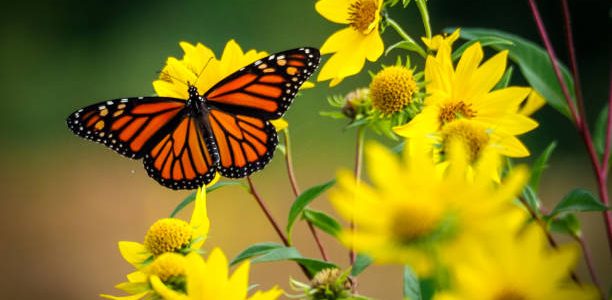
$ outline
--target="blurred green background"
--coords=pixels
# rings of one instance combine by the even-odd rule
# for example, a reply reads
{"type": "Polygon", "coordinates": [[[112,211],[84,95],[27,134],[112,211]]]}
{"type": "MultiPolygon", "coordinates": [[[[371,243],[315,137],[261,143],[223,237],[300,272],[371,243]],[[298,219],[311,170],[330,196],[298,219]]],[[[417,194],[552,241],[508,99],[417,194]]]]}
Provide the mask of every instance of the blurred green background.
{"type": "MultiPolygon", "coordinates": [[[[101,293],[120,293],[112,288],[132,269],[120,257],[116,244],[119,240],[142,241],[149,224],[169,214],[173,207],[189,193],[166,190],[147,176],[140,162],[125,159],[98,145],[73,136],[65,126],[65,117],[79,107],[107,99],[153,94],[152,83],[168,56],[182,56],[178,41],[202,42],[220,54],[227,40],[234,38],[244,48],[274,52],[301,46],[320,46],[330,34],[342,27],[325,20],[314,11],[314,0],[138,1],[91,1],[61,0],[4,3],[0,25],[0,86],[2,93],[0,127],[0,161],[3,171],[0,176],[0,256],[3,262],[0,274],[0,288],[3,299],[90,299],[101,293]]],[[[331,179],[339,167],[351,168],[354,152],[354,131],[342,129],[344,122],[319,117],[318,112],[327,108],[326,95],[345,93],[356,87],[368,85],[369,75],[348,79],[333,90],[322,84],[300,96],[287,114],[293,138],[294,156],[298,179],[302,188],[331,179]]],[[[594,188],[594,180],[581,141],[568,121],[547,106],[535,115],[542,126],[522,139],[536,153],[553,140],[559,140],[559,147],[543,180],[542,197],[549,207],[573,187],[594,188]]],[[[608,1],[570,1],[584,92],[590,116],[596,116],[607,98],[610,55],[610,9],[608,1]]],[[[229,187],[209,195],[209,213],[212,223],[211,233],[205,247],[221,246],[231,258],[250,243],[278,240],[252,199],[239,188],[229,187]]],[[[430,0],[433,31],[438,32],[447,26],[488,27],[507,31],[540,42],[526,1],[462,1],[430,0]]],[[[284,223],[292,199],[282,160],[277,157],[266,170],[255,175],[254,180],[276,216],[284,223]]],[[[381,299],[401,299],[400,267],[375,267],[368,270],[360,281],[360,290],[367,295],[381,299]]],[[[604,286],[609,286],[611,265],[600,214],[584,214],[581,219],[604,286]]],[[[302,279],[298,268],[288,262],[253,266],[251,282],[267,288],[275,284],[288,288],[288,275],[302,279]]],[[[540,1],[540,7],[559,56],[565,60],[567,52],[564,42],[559,1],[540,1]]],[[[391,14],[414,37],[423,33],[415,6],[406,10],[393,9],[391,14]]],[[[298,245],[304,254],[317,257],[312,241],[301,223],[297,229],[298,245]]],[[[346,264],[346,252],[332,240],[325,237],[324,243],[337,261],[346,264]]],[[[390,29],[384,36],[386,46],[399,39],[390,29]]],[[[314,203],[315,208],[330,210],[325,198],[314,203]]],[[[382,60],[390,64],[399,52],[392,52],[382,60]]],[[[365,68],[376,72],[380,66],[369,63],[365,68]]],[[[581,264],[580,275],[584,280],[588,278],[581,264]]],[[[523,83],[517,76],[515,84],[523,83]]]]}

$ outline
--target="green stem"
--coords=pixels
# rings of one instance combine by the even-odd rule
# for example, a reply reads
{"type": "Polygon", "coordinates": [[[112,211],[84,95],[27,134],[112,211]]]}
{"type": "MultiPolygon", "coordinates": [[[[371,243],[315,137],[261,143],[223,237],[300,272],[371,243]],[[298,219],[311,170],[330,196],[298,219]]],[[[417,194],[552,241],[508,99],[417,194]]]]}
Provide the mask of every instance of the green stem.
{"type": "Polygon", "coordinates": [[[432,34],[431,30],[430,21],[429,15],[426,3],[426,0],[417,0],[415,1],[417,5],[422,18],[426,36],[429,40],[430,39],[432,38],[432,34]]]}
{"type": "Polygon", "coordinates": [[[421,47],[404,31],[398,23],[389,17],[387,16],[385,19],[388,25],[394,29],[398,34],[401,38],[410,43],[414,44],[416,52],[423,57],[427,57],[427,54],[422,47],[421,47]]]}

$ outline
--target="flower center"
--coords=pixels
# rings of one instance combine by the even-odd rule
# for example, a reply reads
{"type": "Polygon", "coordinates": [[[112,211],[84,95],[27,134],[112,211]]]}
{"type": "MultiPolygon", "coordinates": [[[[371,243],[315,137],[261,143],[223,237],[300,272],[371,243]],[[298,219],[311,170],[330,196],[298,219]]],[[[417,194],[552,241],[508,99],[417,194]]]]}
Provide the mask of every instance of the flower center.
{"type": "Polygon", "coordinates": [[[164,218],[166,219],[161,219],[154,223],[149,229],[145,237],[144,246],[156,256],[168,252],[176,252],[189,245],[193,234],[193,230],[188,223],[182,220],[173,218],[164,218]]]}
{"type": "Polygon", "coordinates": [[[444,105],[440,110],[439,119],[442,125],[450,122],[456,119],[462,118],[466,118],[468,119],[472,118],[476,116],[476,112],[471,108],[472,104],[467,104],[463,101],[459,101],[444,105]]]}
{"type": "Polygon", "coordinates": [[[349,10],[349,21],[351,26],[356,30],[365,34],[369,33],[371,23],[375,20],[378,7],[377,0],[358,0],[350,5],[349,10]]]}
{"type": "Polygon", "coordinates": [[[157,275],[165,284],[170,286],[173,290],[184,291],[186,290],[185,274],[186,274],[186,260],[184,256],[176,253],[164,253],[156,258],[150,266],[146,270],[147,273],[151,275],[157,275]]]}
{"type": "Polygon", "coordinates": [[[468,157],[468,161],[472,162],[476,161],[489,141],[489,136],[487,133],[485,128],[474,123],[464,119],[460,119],[450,123],[443,127],[442,131],[443,141],[443,151],[447,151],[451,141],[457,141],[465,147],[468,157]]]}
{"type": "Polygon", "coordinates": [[[342,272],[336,268],[327,268],[318,272],[311,281],[312,295],[311,299],[315,300],[332,299],[343,299],[348,298],[349,294],[350,285],[347,279],[347,276],[343,276],[342,272]]]}
{"type": "Polygon", "coordinates": [[[397,210],[391,222],[391,231],[394,237],[402,244],[410,244],[421,238],[428,236],[437,228],[441,217],[440,211],[432,209],[431,207],[422,207],[418,208],[412,207],[405,207],[397,210]]]}
{"type": "Polygon", "coordinates": [[[527,300],[528,298],[523,294],[513,289],[505,288],[507,289],[504,289],[493,298],[496,300],[527,300]]]}
{"type": "Polygon", "coordinates": [[[399,66],[391,66],[383,69],[374,76],[370,85],[370,90],[373,106],[385,114],[390,114],[401,111],[403,107],[411,102],[413,94],[418,90],[417,85],[411,70],[407,68],[399,66]]]}

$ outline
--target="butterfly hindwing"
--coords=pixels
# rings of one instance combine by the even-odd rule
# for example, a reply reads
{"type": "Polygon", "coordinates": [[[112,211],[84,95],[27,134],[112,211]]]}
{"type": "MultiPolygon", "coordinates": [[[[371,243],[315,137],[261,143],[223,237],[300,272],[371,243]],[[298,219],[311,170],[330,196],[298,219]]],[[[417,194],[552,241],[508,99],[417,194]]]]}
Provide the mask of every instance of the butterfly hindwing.
{"type": "Polygon", "coordinates": [[[237,115],[227,112],[215,109],[210,109],[209,120],[212,132],[218,147],[219,159],[218,170],[223,176],[233,178],[241,178],[263,168],[271,159],[278,142],[276,131],[273,125],[268,121],[244,115],[237,115]]]}
{"type": "Polygon", "coordinates": [[[319,63],[320,57],[319,51],[314,48],[299,48],[274,54],[259,60],[241,69],[219,82],[204,94],[208,105],[234,114],[250,116],[265,120],[278,119],[284,114],[293,100],[300,87],[316,69],[319,63]]]}
{"type": "Polygon", "coordinates": [[[162,185],[174,189],[195,189],[209,183],[214,179],[216,172],[216,164],[219,159],[216,150],[216,145],[209,134],[204,134],[199,121],[193,117],[188,116],[182,119],[178,125],[171,131],[164,135],[161,139],[145,156],[143,161],[148,174],[162,185]]]}
{"type": "Polygon", "coordinates": [[[160,97],[140,97],[111,100],[88,106],[77,111],[70,115],[67,120],[68,127],[76,134],[87,139],[101,143],[127,157],[134,158],[141,158],[164,132],[172,129],[185,112],[185,101],[177,99],[160,97]]]}

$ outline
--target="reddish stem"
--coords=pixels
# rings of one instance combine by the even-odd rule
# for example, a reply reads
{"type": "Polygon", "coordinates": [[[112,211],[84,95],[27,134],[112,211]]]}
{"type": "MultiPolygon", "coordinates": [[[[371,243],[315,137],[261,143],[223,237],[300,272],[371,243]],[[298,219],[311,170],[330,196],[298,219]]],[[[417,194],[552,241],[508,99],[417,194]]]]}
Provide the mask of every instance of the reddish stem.
{"type": "MultiPolygon", "coordinates": [[[[288,129],[284,129],[283,131],[285,142],[285,158],[287,169],[287,171],[293,193],[296,198],[298,197],[300,193],[301,193],[295,176],[292,159],[290,139],[288,129]]],[[[312,224],[309,220],[306,220],[310,232],[312,234],[323,260],[328,261],[328,257],[327,256],[324,248],[316,230],[312,224]]]]}
{"type": "MultiPolygon", "coordinates": [[[[602,173],[602,167],[595,149],[586,119],[581,118],[582,113],[577,110],[570,95],[568,87],[561,74],[557,59],[538,10],[534,0],[528,0],[535,21],[540,35],[542,39],[548,54],[556,76],[564,95],[573,119],[587,149],[588,154],[597,179],[598,189],[601,200],[604,205],[608,206],[608,194],[606,185],[607,177],[607,171],[602,173]]],[[[612,213],[604,210],[603,214],[606,225],[607,236],[610,251],[612,251],[612,213]]],[[[611,119],[608,118],[608,126],[611,119]]]]}
{"type": "Polygon", "coordinates": [[[572,237],[580,244],[590,276],[593,283],[598,290],[601,296],[602,300],[604,299],[604,294],[598,279],[595,272],[593,263],[588,245],[587,245],[585,240],[580,236],[573,235],[572,237]]]}

